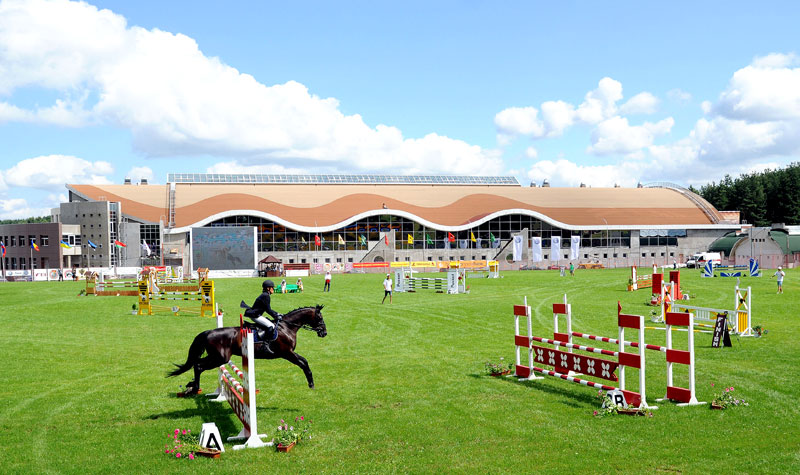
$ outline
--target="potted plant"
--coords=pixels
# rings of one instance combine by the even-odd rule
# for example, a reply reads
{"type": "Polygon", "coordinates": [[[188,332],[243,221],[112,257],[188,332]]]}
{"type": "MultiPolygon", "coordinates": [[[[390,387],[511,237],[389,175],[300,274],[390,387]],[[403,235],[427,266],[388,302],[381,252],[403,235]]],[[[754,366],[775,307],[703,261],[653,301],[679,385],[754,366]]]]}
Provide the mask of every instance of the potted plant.
{"type": "Polygon", "coordinates": [[[501,357],[499,362],[487,361],[484,365],[484,372],[489,375],[494,377],[505,375],[510,373],[513,367],[512,363],[506,363],[502,357],[501,357]]]}
{"type": "Polygon", "coordinates": [[[138,312],[137,311],[138,308],[136,303],[133,303],[132,306],[131,314],[133,315],[137,315],[138,312]]]}
{"type": "Polygon", "coordinates": [[[768,330],[764,328],[760,325],[757,325],[752,328],[755,337],[761,337],[762,335],[766,335],[768,332],[768,330]]]}
{"type": "Polygon", "coordinates": [[[182,429],[175,429],[169,436],[171,443],[165,445],[164,453],[172,458],[188,460],[194,460],[196,456],[203,456],[213,458],[219,458],[221,453],[219,450],[204,448],[199,443],[198,436],[192,433],[191,430],[182,429]]]}
{"type": "Polygon", "coordinates": [[[304,439],[311,439],[312,435],[311,427],[312,421],[303,416],[299,416],[294,419],[294,424],[290,424],[281,419],[280,423],[278,426],[273,440],[276,445],[276,450],[280,452],[288,452],[300,441],[304,439]]]}
{"type": "MultiPolygon", "coordinates": [[[[714,396],[711,402],[711,408],[722,410],[732,407],[739,406],[749,406],[749,404],[744,398],[740,398],[734,395],[734,387],[727,387],[722,391],[714,396]]],[[[711,383],[712,388],[715,383],[711,383]]]]}
{"type": "Polygon", "coordinates": [[[633,279],[631,278],[628,279],[627,290],[629,291],[633,291],[633,279]]]}

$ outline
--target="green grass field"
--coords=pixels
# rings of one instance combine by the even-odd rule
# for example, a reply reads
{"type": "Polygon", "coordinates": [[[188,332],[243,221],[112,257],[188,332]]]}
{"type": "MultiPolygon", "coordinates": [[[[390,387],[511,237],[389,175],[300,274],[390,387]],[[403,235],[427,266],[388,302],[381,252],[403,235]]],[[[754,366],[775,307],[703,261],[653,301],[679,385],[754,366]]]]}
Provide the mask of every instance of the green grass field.
{"type": "MultiPolygon", "coordinates": [[[[215,325],[214,319],[166,314],[144,317],[129,314],[134,297],[77,297],[83,282],[0,284],[0,354],[5,365],[0,375],[0,470],[4,473],[129,473],[192,471],[231,473],[477,472],[486,473],[549,471],[590,472],[799,472],[800,468],[798,311],[800,307],[797,270],[787,272],[785,295],[776,295],[774,278],[745,278],[742,283],[753,286],[754,322],[770,330],[764,338],[733,338],[733,348],[711,349],[711,335],[699,334],[696,341],[698,399],[708,402],[721,386],[731,386],[752,405],[714,412],[706,406],[681,408],[662,402],[652,418],[621,416],[594,418],[591,412],[599,407],[596,390],[552,378],[526,382],[483,375],[483,364],[487,359],[514,358],[512,306],[526,297],[532,306],[537,336],[552,336],[551,303],[560,301],[565,291],[573,307],[574,330],[615,337],[616,301],[621,300],[625,312],[650,316],[648,291],[626,292],[627,269],[578,271],[575,278],[559,278],[556,271],[506,272],[501,279],[470,279],[469,295],[395,294],[393,305],[381,305],[383,275],[335,275],[331,293],[323,293],[321,276],[308,277],[304,294],[275,295],[272,306],[281,313],[305,305],[323,304],[328,337],[301,330],[297,351],[309,360],[317,388],[308,390],[301,370],[282,360],[257,362],[259,429],[271,432],[279,420],[303,415],[314,420],[315,436],[284,455],[271,448],[224,453],[222,459],[175,460],[162,453],[174,428],[198,430],[203,422],[215,421],[224,438],[237,434],[241,425],[227,404],[175,397],[190,375],[165,380],[165,372],[184,359],[193,336],[215,325]]],[[[736,279],[701,279],[699,271],[683,270],[683,288],[695,296],[694,304],[730,308],[736,279]]],[[[238,323],[238,301],[252,301],[260,291],[260,279],[222,279],[215,282],[227,325],[238,323]]],[[[648,352],[647,391],[651,404],[665,392],[665,362],[661,353],[648,352]]],[[[216,373],[206,371],[201,382],[206,393],[214,389],[216,373]]],[[[664,344],[664,331],[647,332],[648,343],[664,344]]],[[[686,385],[685,372],[676,371],[676,385],[686,385]]],[[[629,370],[629,387],[636,388],[636,370],[629,370]]],[[[676,348],[685,345],[685,333],[676,335],[676,348]]]]}

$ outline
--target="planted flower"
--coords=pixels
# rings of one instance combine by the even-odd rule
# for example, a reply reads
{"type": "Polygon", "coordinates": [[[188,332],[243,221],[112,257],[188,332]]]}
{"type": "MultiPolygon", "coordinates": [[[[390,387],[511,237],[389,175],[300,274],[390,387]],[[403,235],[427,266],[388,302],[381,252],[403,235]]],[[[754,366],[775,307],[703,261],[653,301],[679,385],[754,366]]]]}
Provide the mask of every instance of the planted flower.
{"type": "MultiPolygon", "coordinates": [[[[723,391],[714,396],[711,402],[711,407],[715,409],[725,409],[737,406],[749,406],[749,403],[745,399],[734,394],[734,387],[726,387],[723,391]]],[[[713,388],[714,383],[711,383],[713,388]]]]}
{"type": "Polygon", "coordinates": [[[312,421],[303,416],[299,416],[294,419],[293,425],[282,419],[277,427],[274,438],[277,450],[282,451],[288,451],[296,444],[302,440],[308,440],[312,438],[312,428],[311,430],[312,421]]]}
{"type": "Polygon", "coordinates": [[[512,362],[506,363],[502,356],[499,361],[500,362],[487,361],[484,366],[484,370],[486,374],[493,376],[497,376],[507,374],[509,374],[513,368],[512,362]]]}

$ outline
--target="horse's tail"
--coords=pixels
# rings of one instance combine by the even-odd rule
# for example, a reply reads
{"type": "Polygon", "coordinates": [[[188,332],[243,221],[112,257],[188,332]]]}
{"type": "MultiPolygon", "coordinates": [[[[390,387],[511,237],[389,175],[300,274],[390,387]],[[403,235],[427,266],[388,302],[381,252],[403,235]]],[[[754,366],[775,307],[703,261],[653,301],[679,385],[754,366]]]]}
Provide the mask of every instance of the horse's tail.
{"type": "Polygon", "coordinates": [[[187,359],[185,363],[180,365],[174,363],[175,369],[167,373],[167,377],[173,377],[184,373],[193,367],[194,365],[199,359],[205,350],[207,339],[207,335],[208,331],[205,331],[197,335],[190,346],[187,359]]]}

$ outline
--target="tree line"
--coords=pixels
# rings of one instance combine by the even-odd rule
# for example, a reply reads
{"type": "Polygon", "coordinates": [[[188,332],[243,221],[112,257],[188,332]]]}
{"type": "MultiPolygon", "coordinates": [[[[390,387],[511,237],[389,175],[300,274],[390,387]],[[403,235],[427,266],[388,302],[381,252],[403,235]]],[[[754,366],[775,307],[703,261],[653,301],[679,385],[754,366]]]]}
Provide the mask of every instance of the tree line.
{"type": "Polygon", "coordinates": [[[51,216],[43,216],[41,217],[32,217],[17,219],[12,219],[0,220],[0,225],[11,224],[17,224],[40,223],[47,223],[51,222],[51,216]]]}
{"type": "Polygon", "coordinates": [[[741,175],[734,179],[727,175],[719,182],[701,186],[699,190],[690,186],[690,190],[700,195],[719,210],[740,210],[742,221],[757,226],[769,226],[774,223],[800,224],[800,162],[795,162],[784,168],[773,170],[768,169],[764,171],[741,175]]]}

